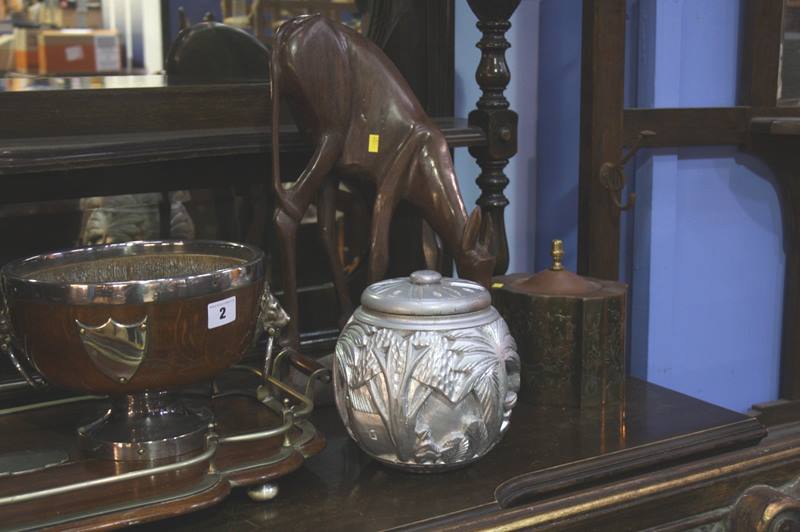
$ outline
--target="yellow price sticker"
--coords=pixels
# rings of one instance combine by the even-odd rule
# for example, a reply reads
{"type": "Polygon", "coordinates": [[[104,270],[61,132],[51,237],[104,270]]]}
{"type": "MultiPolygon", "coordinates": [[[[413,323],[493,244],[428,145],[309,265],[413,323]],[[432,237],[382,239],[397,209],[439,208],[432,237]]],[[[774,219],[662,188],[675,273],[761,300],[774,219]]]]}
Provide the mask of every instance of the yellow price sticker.
{"type": "Polygon", "coordinates": [[[378,134],[369,134],[368,153],[378,153],[379,149],[379,139],[380,139],[378,134]]]}

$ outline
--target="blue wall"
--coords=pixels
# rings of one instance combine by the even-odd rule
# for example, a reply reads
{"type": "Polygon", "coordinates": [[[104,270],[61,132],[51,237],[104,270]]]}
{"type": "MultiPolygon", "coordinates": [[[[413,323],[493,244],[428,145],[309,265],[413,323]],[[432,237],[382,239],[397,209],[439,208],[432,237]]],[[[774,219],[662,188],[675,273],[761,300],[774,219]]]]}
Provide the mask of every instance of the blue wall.
{"type": "Polygon", "coordinates": [[[539,44],[540,56],[538,88],[538,168],[536,214],[536,240],[530,244],[535,245],[535,272],[550,266],[550,241],[561,238],[565,244],[564,265],[574,272],[577,266],[578,174],[579,169],[581,50],[581,0],[544,0],[540,5],[539,44]]]}
{"type": "MultiPolygon", "coordinates": [[[[739,411],[747,410],[752,403],[777,398],[784,259],[779,205],[772,178],[764,165],[730,147],[705,148],[657,150],[638,156],[627,172],[639,197],[634,211],[623,218],[623,279],[631,283],[631,374],[739,411]]],[[[518,270],[543,269],[548,263],[547,252],[551,238],[565,239],[567,264],[574,269],[576,263],[578,186],[581,0],[523,0],[515,17],[509,61],[512,66],[512,104],[525,120],[534,120],[535,130],[520,130],[520,148],[536,146],[525,164],[511,167],[509,225],[515,229],[511,240],[512,270],[518,270]],[[535,72],[535,81],[517,79],[517,73],[526,67],[535,72]],[[518,196],[514,184],[526,180],[531,188],[518,196]],[[523,261],[513,260],[522,248],[526,250],[523,261]]],[[[626,100],[630,107],[730,106],[736,103],[741,6],[736,0],[631,0],[628,20],[626,100]]],[[[456,15],[457,113],[464,117],[479,95],[472,79],[479,55],[474,45],[479,36],[466,3],[458,2],[456,15]]],[[[470,188],[477,171],[464,150],[457,155],[457,167],[463,186],[470,188]]],[[[466,192],[474,202],[476,187],[466,192]]]]}
{"type": "MultiPolygon", "coordinates": [[[[630,237],[633,251],[632,332],[631,372],[638,377],[738,410],[747,410],[753,403],[777,398],[784,258],[779,203],[770,175],[764,165],[730,147],[663,150],[638,158],[634,185],[639,196],[630,237]]],[[[640,0],[630,14],[639,20],[635,71],[636,103],[639,107],[735,106],[739,67],[740,29],[740,3],[729,0],[640,0]]]]}
{"type": "MultiPolygon", "coordinates": [[[[481,93],[475,80],[476,68],[480,59],[480,52],[475,45],[482,35],[475,26],[476,18],[465,2],[456,2],[455,19],[455,61],[454,84],[454,105],[455,115],[461,117],[467,117],[468,113],[473,109],[481,93]]],[[[475,183],[475,179],[479,173],[479,168],[474,159],[466,149],[457,149],[454,155],[454,165],[468,211],[472,208],[480,193],[479,189],[475,183]]],[[[507,56],[516,52],[510,50],[507,56]]]]}
{"type": "Polygon", "coordinates": [[[161,22],[168,25],[169,33],[169,42],[164,43],[164,51],[168,50],[170,45],[175,39],[179,31],[178,22],[178,8],[183,7],[190,23],[195,24],[202,21],[206,13],[211,13],[216,21],[221,21],[222,17],[221,6],[219,0],[167,0],[166,14],[169,20],[161,22]]]}

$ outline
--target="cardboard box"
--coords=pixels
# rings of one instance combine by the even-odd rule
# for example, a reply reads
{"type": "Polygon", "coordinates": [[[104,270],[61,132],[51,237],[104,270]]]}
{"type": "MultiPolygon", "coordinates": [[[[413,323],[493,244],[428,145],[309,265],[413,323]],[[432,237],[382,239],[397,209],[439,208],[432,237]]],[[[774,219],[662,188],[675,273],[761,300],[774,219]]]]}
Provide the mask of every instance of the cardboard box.
{"type": "Polygon", "coordinates": [[[43,30],[39,33],[38,42],[38,53],[39,73],[51,75],[56,74],[82,74],[118,72],[121,68],[120,45],[119,38],[116,30],[64,29],[66,30],[43,30]]]}
{"type": "Polygon", "coordinates": [[[61,20],[60,27],[69,28],[82,28],[99,29],[103,28],[103,22],[102,11],[99,9],[89,9],[82,18],[75,8],[66,8],[61,10],[61,20]],[[80,24],[81,21],[85,24],[80,24]]]}
{"type": "Polygon", "coordinates": [[[12,34],[4,35],[0,34],[0,74],[14,70],[15,66],[14,47],[14,39],[12,34]]]}
{"type": "Polygon", "coordinates": [[[22,73],[36,74],[39,72],[38,45],[38,41],[39,29],[15,28],[14,33],[15,65],[15,70],[22,73]]]}

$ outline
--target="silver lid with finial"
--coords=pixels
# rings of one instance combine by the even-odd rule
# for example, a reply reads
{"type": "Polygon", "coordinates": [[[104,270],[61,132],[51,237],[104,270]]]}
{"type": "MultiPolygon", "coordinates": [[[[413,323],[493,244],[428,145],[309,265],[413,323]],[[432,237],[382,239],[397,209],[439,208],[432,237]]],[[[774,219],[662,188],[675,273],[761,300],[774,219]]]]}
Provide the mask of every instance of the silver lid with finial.
{"type": "Polygon", "coordinates": [[[388,325],[387,321],[400,322],[406,327],[413,322],[424,328],[440,329],[452,326],[467,326],[484,324],[496,318],[496,312],[491,306],[491,294],[479,284],[467,280],[443,277],[440,273],[429,270],[422,270],[412,273],[409,277],[389,279],[370,285],[362,294],[360,307],[357,312],[366,316],[367,320],[381,326],[388,325]]]}

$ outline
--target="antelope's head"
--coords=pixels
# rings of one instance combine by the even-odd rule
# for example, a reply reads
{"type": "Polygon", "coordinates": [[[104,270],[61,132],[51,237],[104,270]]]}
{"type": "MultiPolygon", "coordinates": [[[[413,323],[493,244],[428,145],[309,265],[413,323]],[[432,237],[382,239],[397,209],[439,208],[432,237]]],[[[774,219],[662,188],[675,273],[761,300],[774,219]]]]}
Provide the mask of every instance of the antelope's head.
{"type": "Polygon", "coordinates": [[[459,253],[456,259],[456,263],[459,275],[464,278],[474,281],[488,288],[490,284],[495,264],[495,257],[491,254],[489,244],[493,236],[493,226],[491,218],[487,217],[484,224],[480,207],[476,207],[467,220],[461,242],[459,253]]]}

